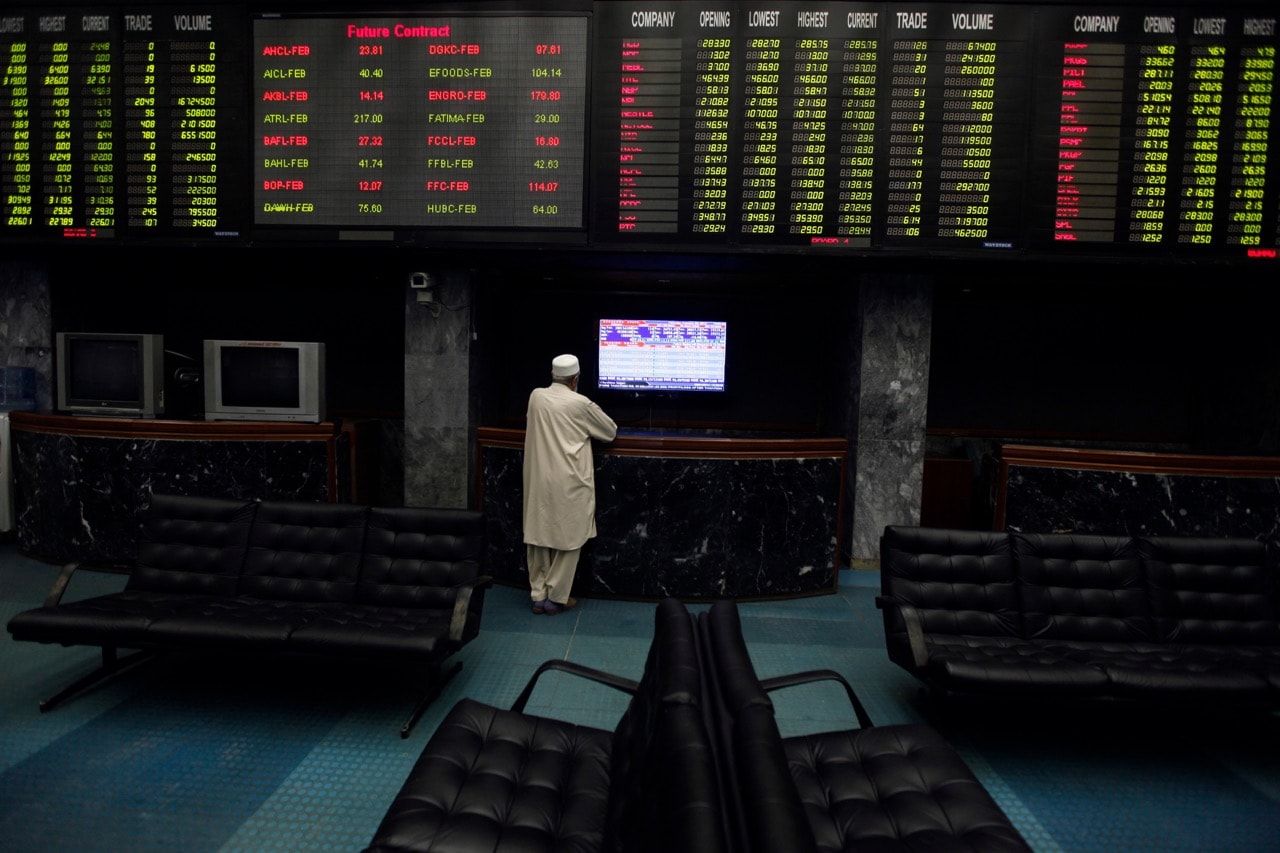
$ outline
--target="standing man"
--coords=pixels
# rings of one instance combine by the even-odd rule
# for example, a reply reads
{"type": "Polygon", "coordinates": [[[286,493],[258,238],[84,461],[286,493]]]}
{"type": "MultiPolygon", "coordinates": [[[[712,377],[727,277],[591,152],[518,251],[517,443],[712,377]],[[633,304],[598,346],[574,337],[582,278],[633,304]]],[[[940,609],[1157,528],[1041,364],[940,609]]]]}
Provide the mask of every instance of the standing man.
{"type": "Polygon", "coordinates": [[[583,544],[596,535],[595,514],[596,505],[592,439],[610,443],[616,436],[617,425],[598,405],[577,391],[580,374],[579,361],[574,355],[566,354],[553,358],[550,385],[532,390],[528,403],[523,463],[523,522],[533,613],[554,615],[574,607],[577,602],[569,596],[583,544]]]}

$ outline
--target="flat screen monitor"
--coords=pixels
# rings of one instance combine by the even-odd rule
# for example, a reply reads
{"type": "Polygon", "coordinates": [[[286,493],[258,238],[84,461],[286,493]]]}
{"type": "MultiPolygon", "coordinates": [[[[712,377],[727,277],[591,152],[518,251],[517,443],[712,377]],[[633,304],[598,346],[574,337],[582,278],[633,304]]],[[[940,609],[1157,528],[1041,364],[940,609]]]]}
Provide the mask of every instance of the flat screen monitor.
{"type": "Polygon", "coordinates": [[[152,418],[164,413],[164,338],[159,334],[123,333],[58,332],[56,336],[57,407],[61,411],[76,415],[93,415],[152,418]]]}
{"type": "Polygon", "coordinates": [[[726,357],[727,321],[710,320],[633,319],[600,319],[598,338],[598,385],[600,389],[645,392],[723,392],[726,387],[726,357]]]}
{"type": "Polygon", "coordinates": [[[325,393],[325,344],[316,342],[222,340],[204,340],[205,420],[244,420],[320,422],[326,418],[325,393]]]}

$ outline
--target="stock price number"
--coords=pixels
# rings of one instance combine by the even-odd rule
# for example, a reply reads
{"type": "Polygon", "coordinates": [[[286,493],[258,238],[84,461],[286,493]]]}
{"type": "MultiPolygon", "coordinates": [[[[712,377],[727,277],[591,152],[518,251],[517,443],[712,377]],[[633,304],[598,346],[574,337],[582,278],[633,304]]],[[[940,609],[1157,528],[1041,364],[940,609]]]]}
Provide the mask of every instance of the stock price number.
{"type": "Polygon", "coordinates": [[[553,216],[558,215],[558,205],[552,204],[534,204],[531,209],[532,213],[539,216],[553,216]]]}
{"type": "Polygon", "coordinates": [[[555,159],[536,159],[533,163],[535,169],[559,169],[559,160],[555,159]]]}
{"type": "Polygon", "coordinates": [[[558,181],[530,181],[528,187],[530,192],[541,193],[553,193],[558,191],[558,181]]]}

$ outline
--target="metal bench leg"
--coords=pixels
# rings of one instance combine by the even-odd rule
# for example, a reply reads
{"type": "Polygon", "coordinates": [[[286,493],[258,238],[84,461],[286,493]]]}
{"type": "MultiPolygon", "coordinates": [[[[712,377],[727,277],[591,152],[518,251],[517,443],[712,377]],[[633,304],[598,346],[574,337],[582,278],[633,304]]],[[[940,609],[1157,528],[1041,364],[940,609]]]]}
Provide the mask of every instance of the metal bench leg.
{"type": "Polygon", "coordinates": [[[442,670],[439,666],[433,668],[429,677],[426,691],[401,729],[400,734],[402,739],[407,738],[419,719],[426,709],[440,694],[445,686],[462,668],[462,662],[458,661],[446,670],[442,670]]]}
{"type": "Polygon", "coordinates": [[[102,651],[102,665],[96,670],[73,682],[53,696],[41,701],[39,707],[41,712],[49,711],[66,699],[101,681],[111,678],[121,673],[127,668],[153,657],[157,654],[157,650],[151,649],[140,650],[118,659],[116,647],[103,646],[102,651]]]}

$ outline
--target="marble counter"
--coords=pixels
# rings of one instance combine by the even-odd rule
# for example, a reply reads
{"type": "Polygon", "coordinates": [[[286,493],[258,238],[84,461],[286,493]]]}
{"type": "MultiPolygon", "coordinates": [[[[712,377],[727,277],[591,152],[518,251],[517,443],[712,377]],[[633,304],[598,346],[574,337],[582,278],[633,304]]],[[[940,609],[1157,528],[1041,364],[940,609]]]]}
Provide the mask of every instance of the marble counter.
{"type": "MultiPolygon", "coordinates": [[[[610,445],[595,447],[598,536],[585,546],[574,587],[574,595],[639,599],[785,598],[833,593],[836,589],[841,531],[841,507],[847,443],[842,439],[768,439],[664,437],[623,435],[610,445]]],[[[488,519],[488,568],[499,582],[527,587],[522,526],[523,431],[483,428],[477,432],[481,505],[488,519]]]]}
{"type": "Polygon", "coordinates": [[[1000,447],[995,529],[1035,532],[1070,532],[1106,534],[1268,538],[1280,535],[1280,457],[1226,457],[1012,445],[1000,447]]]}
{"type": "Polygon", "coordinates": [[[141,514],[154,492],[253,499],[337,500],[347,492],[351,469],[348,437],[329,424],[179,421],[121,418],[101,418],[11,413],[10,422],[13,468],[15,530],[19,549],[29,556],[52,562],[83,561],[110,564],[131,563],[141,531],[141,514]]]}

